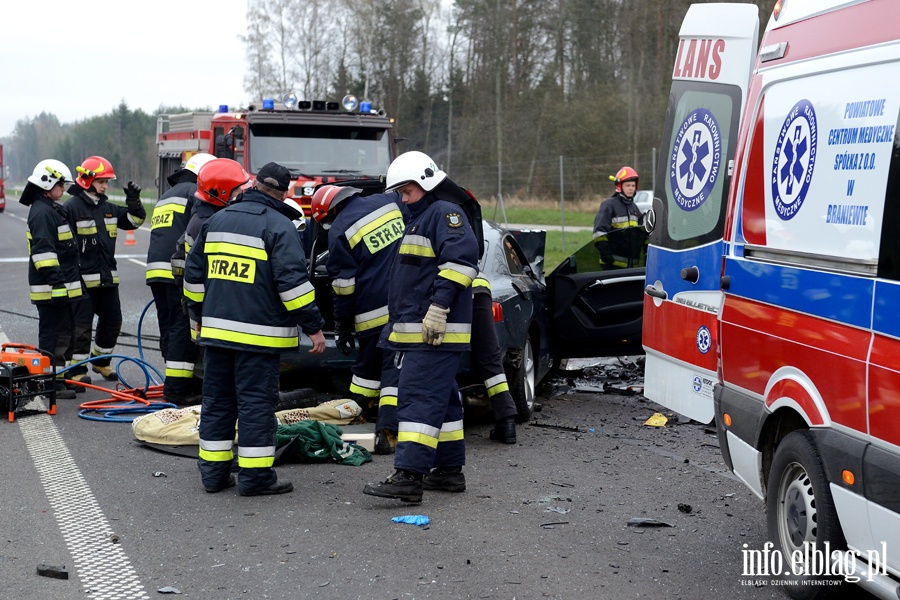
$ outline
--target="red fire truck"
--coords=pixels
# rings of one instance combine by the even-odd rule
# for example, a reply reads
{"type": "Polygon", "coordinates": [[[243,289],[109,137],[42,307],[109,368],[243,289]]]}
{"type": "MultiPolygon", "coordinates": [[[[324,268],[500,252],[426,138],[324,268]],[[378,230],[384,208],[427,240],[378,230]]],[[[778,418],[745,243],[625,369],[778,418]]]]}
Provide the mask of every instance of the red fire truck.
{"type": "Polygon", "coordinates": [[[354,96],[346,96],[341,102],[301,101],[289,93],[278,104],[272,99],[264,99],[261,104],[237,109],[221,106],[217,112],[194,112],[159,116],[157,124],[158,164],[157,180],[160,196],[169,188],[167,177],[182,166],[194,153],[203,152],[239,161],[252,176],[267,162],[274,161],[288,168],[294,177],[293,197],[303,206],[308,216],[311,196],[316,185],[332,181],[383,177],[394,156],[391,119],[381,110],[374,110],[368,102],[358,102],[354,96]]]}

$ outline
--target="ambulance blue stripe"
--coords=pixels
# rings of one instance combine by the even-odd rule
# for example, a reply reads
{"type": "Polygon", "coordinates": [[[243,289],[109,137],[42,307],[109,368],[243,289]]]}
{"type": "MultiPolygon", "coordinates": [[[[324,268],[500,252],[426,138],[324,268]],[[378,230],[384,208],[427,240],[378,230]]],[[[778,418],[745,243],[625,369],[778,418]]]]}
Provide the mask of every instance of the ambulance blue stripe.
{"type": "Polygon", "coordinates": [[[798,268],[744,260],[727,259],[726,274],[731,276],[730,294],[810,315],[865,329],[870,328],[874,279],[798,268]]]}
{"type": "Polygon", "coordinates": [[[658,280],[665,282],[665,289],[670,299],[678,292],[711,290],[716,291],[720,290],[721,260],[724,249],[724,243],[720,240],[705,246],[676,251],[655,246],[649,246],[646,274],[646,284],[651,285],[658,280]],[[700,278],[697,283],[693,284],[681,279],[679,275],[681,269],[694,266],[700,267],[700,278]],[[705,265],[715,267],[710,269],[705,265]]]}
{"type": "Polygon", "coordinates": [[[896,316],[897,307],[900,306],[900,283],[880,280],[876,282],[876,300],[874,308],[873,323],[874,330],[877,332],[900,338],[900,320],[896,316]]]}

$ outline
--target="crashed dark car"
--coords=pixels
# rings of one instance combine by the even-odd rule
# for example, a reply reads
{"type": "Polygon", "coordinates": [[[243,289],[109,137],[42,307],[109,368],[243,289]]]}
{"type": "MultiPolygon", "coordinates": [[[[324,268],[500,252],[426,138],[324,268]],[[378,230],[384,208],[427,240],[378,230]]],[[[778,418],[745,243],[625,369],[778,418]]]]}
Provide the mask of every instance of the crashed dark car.
{"type": "MultiPolygon", "coordinates": [[[[509,230],[484,220],[483,233],[485,249],[479,266],[491,283],[495,327],[511,394],[517,407],[519,422],[529,420],[534,409],[536,388],[563,358],[610,356],[641,353],[642,308],[644,283],[643,268],[599,272],[599,255],[591,242],[561,263],[545,281],[542,272],[546,232],[542,230],[509,230]]],[[[327,240],[317,229],[315,221],[310,221],[308,226],[310,278],[316,290],[316,302],[325,320],[326,349],[324,354],[309,354],[310,341],[302,335],[298,351],[282,354],[283,373],[299,375],[304,386],[340,393],[348,393],[355,352],[345,357],[335,345],[331,281],[326,272],[327,240]]],[[[462,389],[482,385],[467,352],[462,359],[456,380],[462,389]]]]}

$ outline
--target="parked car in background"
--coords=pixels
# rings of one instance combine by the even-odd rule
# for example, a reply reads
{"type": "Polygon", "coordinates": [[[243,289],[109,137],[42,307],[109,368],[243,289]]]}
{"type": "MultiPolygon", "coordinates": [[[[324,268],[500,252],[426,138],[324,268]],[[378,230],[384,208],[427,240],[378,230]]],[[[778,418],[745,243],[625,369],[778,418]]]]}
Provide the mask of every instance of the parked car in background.
{"type": "MultiPolygon", "coordinates": [[[[641,318],[644,281],[642,268],[600,272],[599,254],[591,241],[557,267],[545,280],[542,271],[546,232],[542,230],[510,230],[484,220],[483,234],[485,250],[479,266],[491,283],[496,331],[511,393],[518,410],[518,421],[531,419],[537,385],[552,373],[559,361],[565,358],[612,356],[641,353],[641,318]]],[[[298,351],[282,354],[283,374],[302,376],[303,386],[341,393],[349,391],[350,369],[355,361],[355,351],[345,357],[335,345],[331,283],[325,265],[328,255],[327,240],[314,221],[309,220],[307,232],[310,279],[316,289],[316,302],[325,320],[326,349],[324,354],[309,354],[310,341],[302,335],[298,351]]],[[[467,353],[463,356],[457,378],[460,388],[481,384],[467,353]]]]}

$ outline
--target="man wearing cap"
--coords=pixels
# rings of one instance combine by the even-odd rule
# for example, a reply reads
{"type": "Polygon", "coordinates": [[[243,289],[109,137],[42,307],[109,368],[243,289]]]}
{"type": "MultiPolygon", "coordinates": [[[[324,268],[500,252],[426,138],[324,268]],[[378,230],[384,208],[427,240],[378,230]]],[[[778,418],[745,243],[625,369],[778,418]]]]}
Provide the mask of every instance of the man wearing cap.
{"type": "Polygon", "coordinates": [[[231,472],[236,421],[240,434],[238,442],[238,488],[242,497],[292,492],[292,483],[278,480],[274,465],[276,421],[274,415],[278,398],[280,353],[298,348],[297,326],[312,340],[311,354],[324,352],[323,320],[314,302],[314,288],[309,281],[303,251],[292,219],[300,217],[295,209],[283,202],[292,186],[289,170],[273,162],[261,167],[254,187],[205,222],[185,262],[184,293],[193,318],[198,322],[198,341],[204,348],[205,369],[198,464],[205,491],[215,493],[236,484],[231,472]]]}

